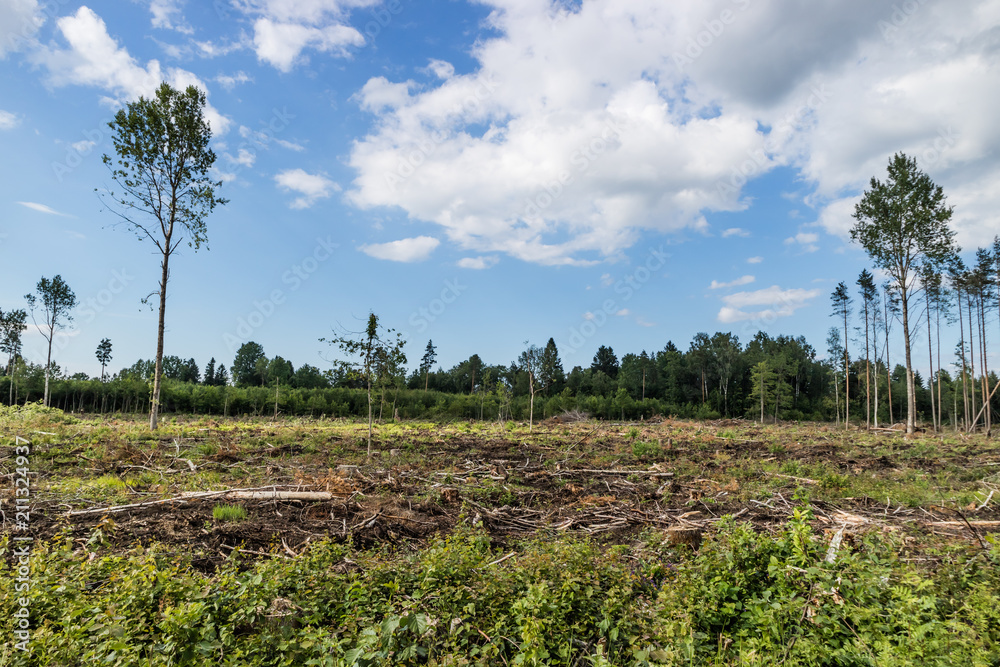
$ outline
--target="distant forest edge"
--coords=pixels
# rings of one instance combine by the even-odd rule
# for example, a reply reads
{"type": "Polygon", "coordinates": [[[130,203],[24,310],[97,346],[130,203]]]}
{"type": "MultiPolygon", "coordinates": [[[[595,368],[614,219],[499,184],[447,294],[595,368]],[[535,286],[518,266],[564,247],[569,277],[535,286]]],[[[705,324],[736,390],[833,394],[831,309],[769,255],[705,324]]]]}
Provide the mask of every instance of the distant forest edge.
{"type": "MultiPolygon", "coordinates": [[[[576,410],[605,420],[640,420],[656,416],[709,419],[729,417],[775,420],[843,421],[845,395],[851,396],[851,421],[876,425],[894,423],[906,419],[906,369],[897,363],[889,373],[883,360],[853,359],[845,392],[842,359],[817,360],[815,351],[803,337],[771,336],[761,331],[744,347],[732,333],[721,333],[697,335],[685,352],[671,342],[655,353],[626,354],[619,359],[611,347],[600,346],[589,367],[577,366],[565,373],[553,338],[540,352],[535,382],[535,417],[545,418],[576,410]]],[[[268,358],[259,343],[244,343],[229,368],[212,358],[202,370],[194,359],[165,356],[161,406],[163,412],[229,416],[265,416],[364,417],[368,412],[367,392],[363,380],[338,368],[324,371],[307,364],[297,367],[280,356],[268,358]]],[[[407,375],[404,370],[381,377],[374,387],[373,405],[376,419],[528,419],[531,389],[529,373],[522,364],[488,365],[477,354],[451,368],[433,370],[437,350],[429,340],[420,366],[407,375]]],[[[67,377],[54,365],[50,379],[50,405],[71,412],[104,413],[149,413],[154,362],[141,360],[103,381],[80,373],[67,377]]],[[[969,377],[962,382],[961,364],[954,377],[946,370],[936,371],[932,380],[935,402],[940,389],[943,423],[951,427],[965,426],[965,402],[982,407],[979,385],[969,377]]],[[[15,384],[11,375],[0,375],[0,403],[24,405],[41,399],[44,391],[44,366],[19,360],[15,384]]],[[[931,389],[917,372],[917,409],[921,422],[931,423],[931,389]]],[[[996,387],[999,378],[990,370],[988,387],[996,387]]],[[[993,395],[992,408],[1000,411],[1000,395],[993,395]]]]}

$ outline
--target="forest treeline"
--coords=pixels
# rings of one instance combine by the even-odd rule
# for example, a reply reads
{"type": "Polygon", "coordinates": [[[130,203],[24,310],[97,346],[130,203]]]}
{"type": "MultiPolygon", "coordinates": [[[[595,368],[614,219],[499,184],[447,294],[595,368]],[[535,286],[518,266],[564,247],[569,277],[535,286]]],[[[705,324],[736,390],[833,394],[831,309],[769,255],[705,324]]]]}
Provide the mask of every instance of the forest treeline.
{"type": "MultiPolygon", "coordinates": [[[[602,419],[636,420],[660,415],[693,418],[738,417],[760,419],[762,404],[764,420],[842,420],[844,395],[850,396],[853,420],[864,422],[876,388],[882,395],[872,423],[883,424],[899,421],[906,408],[906,369],[900,364],[888,370],[882,358],[852,360],[846,392],[838,357],[817,360],[817,351],[802,337],[776,336],[760,332],[744,345],[731,333],[697,334],[684,351],[669,341],[662,350],[617,355],[611,347],[601,345],[589,366],[565,370],[553,338],[541,351],[536,379],[535,416],[548,417],[576,409],[602,419]]],[[[280,356],[268,357],[258,343],[243,344],[230,367],[211,359],[202,369],[195,360],[165,355],[161,407],[164,412],[216,415],[301,415],[357,418],[367,414],[367,394],[360,379],[335,368],[324,371],[307,363],[297,367],[280,356]]],[[[531,385],[528,370],[519,361],[491,366],[477,354],[447,369],[435,365],[438,348],[429,340],[419,367],[381,378],[376,385],[375,414],[384,421],[395,418],[528,419],[531,385]]],[[[50,405],[69,411],[95,413],[146,413],[149,409],[154,361],[141,360],[102,381],[79,373],[68,377],[55,366],[50,383],[50,405]]],[[[963,387],[959,376],[944,370],[935,373],[933,391],[917,373],[918,407],[922,421],[931,422],[930,405],[941,377],[944,425],[964,424],[963,387]]],[[[0,376],[0,398],[5,404],[38,401],[44,392],[44,367],[19,360],[20,372],[15,384],[11,375],[0,376]]],[[[988,386],[995,387],[998,377],[991,371],[988,386]]],[[[1000,398],[993,396],[993,409],[1000,409],[1000,398]]]]}
{"type": "MultiPolygon", "coordinates": [[[[865,268],[853,283],[840,282],[831,294],[831,326],[822,360],[804,337],[772,336],[762,331],[744,343],[731,333],[697,334],[684,351],[668,341],[661,350],[617,355],[610,346],[599,346],[590,365],[565,370],[553,338],[543,348],[531,344],[510,364],[489,365],[477,353],[447,370],[437,365],[437,349],[430,340],[417,367],[409,372],[402,338],[370,312],[366,331],[320,339],[339,351],[330,369],[295,365],[280,356],[268,357],[258,342],[244,342],[230,366],[211,359],[203,370],[195,360],[163,354],[165,293],[174,227],[161,227],[165,241],[126,213],[118,214],[162,251],[157,357],[141,361],[108,378],[104,371],[112,359],[113,343],[105,337],[96,350],[101,378],[63,374],[52,357],[55,337],[72,319],[77,297],[60,275],[42,278],[25,299],[27,309],[0,311],[0,351],[8,355],[0,382],[0,399],[12,405],[36,400],[74,412],[149,412],[151,430],[156,428],[159,411],[204,414],[368,416],[370,441],[372,419],[440,417],[491,419],[547,417],[572,409],[605,419],[638,419],[660,415],[703,418],[750,417],[760,420],[827,420],[876,426],[904,421],[908,433],[921,421],[938,430],[948,426],[990,431],[999,402],[997,373],[989,368],[990,332],[1000,313],[1000,236],[987,248],[977,248],[973,265],[966,266],[950,223],[953,211],[943,192],[911,158],[899,152],[889,160],[886,180],[873,179],[854,209],[850,239],[865,249],[883,285],[865,268]],[[20,354],[29,312],[32,323],[49,344],[45,364],[29,364],[20,354]],[[959,335],[951,355],[942,352],[942,328],[959,335]],[[929,375],[925,380],[916,370],[916,359],[927,359],[929,375]],[[915,343],[927,340],[926,358],[915,343]]],[[[116,115],[118,154],[130,154],[130,137],[150,134],[145,120],[198,111],[192,118],[191,151],[204,157],[196,190],[203,193],[183,226],[195,247],[207,240],[204,216],[221,203],[205,174],[215,155],[205,149],[211,132],[199,113],[206,100],[195,87],[180,93],[164,83],[155,101],[143,99],[116,115]]],[[[131,203],[132,209],[161,211],[160,205],[131,203]]],[[[132,183],[126,170],[117,170],[112,177],[132,183]]]]}

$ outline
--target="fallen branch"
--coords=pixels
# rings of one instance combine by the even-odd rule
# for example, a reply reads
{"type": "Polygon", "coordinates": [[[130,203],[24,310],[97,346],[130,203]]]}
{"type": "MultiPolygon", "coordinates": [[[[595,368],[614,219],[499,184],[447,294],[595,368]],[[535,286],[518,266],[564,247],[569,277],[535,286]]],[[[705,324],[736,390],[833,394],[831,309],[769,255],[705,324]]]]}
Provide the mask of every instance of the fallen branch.
{"type": "Polygon", "coordinates": [[[516,555],[516,552],[512,552],[484,566],[480,569],[491,566],[496,565],[503,562],[508,559],[516,555]]]}
{"type": "Polygon", "coordinates": [[[563,475],[568,475],[576,473],[597,474],[622,475],[632,475],[632,474],[649,477],[673,477],[676,473],[668,472],[658,472],[643,470],[612,470],[590,469],[569,469],[552,472],[551,474],[560,476],[563,475]]]}
{"type": "MultiPolygon", "coordinates": [[[[116,513],[128,510],[173,503],[185,503],[190,501],[236,494],[254,494],[262,492],[270,492],[270,494],[283,493],[306,493],[304,492],[279,492],[270,487],[252,487],[248,488],[208,492],[187,492],[179,496],[152,501],[100,508],[95,508],[68,512],[66,516],[79,516],[91,514],[97,514],[116,513]]],[[[252,495],[253,498],[274,498],[274,495],[252,495]]],[[[331,499],[333,494],[326,494],[331,497],[326,499],[331,499]]],[[[235,497],[249,497],[236,495],[235,497]]]]}
{"type": "Polygon", "coordinates": [[[792,476],[783,474],[775,473],[768,473],[773,476],[790,479],[801,483],[815,485],[820,483],[819,481],[811,479],[792,476]]]}
{"type": "Polygon", "coordinates": [[[989,503],[993,496],[995,491],[991,490],[988,496],[984,502],[980,505],[976,507],[977,511],[981,510],[986,507],[989,503]]]}
{"type": "MultiPolygon", "coordinates": [[[[330,492],[283,491],[273,490],[263,490],[245,491],[235,490],[222,493],[227,498],[251,500],[289,500],[312,501],[323,501],[332,500],[340,496],[330,492]]],[[[199,492],[184,492],[181,497],[201,497],[199,492]]],[[[344,492],[341,496],[348,495],[344,492]]]]}
{"type": "Polygon", "coordinates": [[[977,521],[950,521],[924,522],[924,525],[933,527],[956,528],[970,527],[971,528],[1000,528],[1000,521],[989,521],[985,520],[977,521]]]}

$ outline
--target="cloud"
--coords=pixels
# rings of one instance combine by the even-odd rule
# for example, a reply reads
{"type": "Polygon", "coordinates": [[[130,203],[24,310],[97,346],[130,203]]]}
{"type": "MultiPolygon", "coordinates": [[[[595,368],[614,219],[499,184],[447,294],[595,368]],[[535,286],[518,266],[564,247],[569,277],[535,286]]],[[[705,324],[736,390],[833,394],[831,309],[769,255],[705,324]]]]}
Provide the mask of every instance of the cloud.
{"type": "Polygon", "coordinates": [[[153,0],[150,4],[150,11],[152,15],[151,23],[154,28],[158,28],[170,30],[175,30],[184,34],[193,34],[194,31],[192,27],[184,23],[181,14],[181,6],[184,0],[153,0]]]}
{"type": "Polygon", "coordinates": [[[755,256],[747,259],[747,263],[752,264],[759,264],[763,262],[763,257],[759,256],[755,256]]]}
{"type": "Polygon", "coordinates": [[[713,290],[718,289],[742,286],[755,282],[756,278],[751,275],[745,275],[730,282],[720,282],[713,280],[708,288],[713,290]]]}
{"type": "Polygon", "coordinates": [[[13,113],[2,110],[0,110],[0,130],[8,130],[17,127],[20,123],[20,119],[13,113]]]}
{"type": "Polygon", "coordinates": [[[719,322],[728,324],[742,321],[760,319],[766,320],[789,316],[820,294],[820,290],[807,290],[799,288],[783,289],[775,285],[767,288],[750,292],[739,292],[721,297],[724,304],[717,316],[719,322]],[[771,307],[749,312],[743,309],[768,305],[771,307]]]}
{"type": "Polygon", "coordinates": [[[435,59],[431,59],[424,71],[431,73],[440,79],[448,79],[454,76],[455,70],[454,66],[452,64],[442,60],[435,59]]]}
{"type": "Polygon", "coordinates": [[[803,247],[803,251],[808,253],[817,251],[819,249],[816,244],[819,238],[818,234],[811,232],[799,232],[794,236],[786,238],[784,242],[787,245],[800,245],[803,247]]]}
{"type": "Polygon", "coordinates": [[[223,75],[221,74],[214,79],[228,91],[233,90],[237,85],[245,83],[251,83],[255,80],[246,73],[242,71],[239,71],[231,75],[223,75]]]}
{"type": "Polygon", "coordinates": [[[320,174],[310,174],[302,169],[298,168],[281,171],[273,178],[280,188],[287,192],[296,192],[302,195],[294,200],[289,207],[293,209],[303,209],[311,207],[317,200],[327,198],[334,192],[340,190],[340,185],[320,174]]]}
{"type": "Polygon", "coordinates": [[[626,317],[630,315],[631,315],[631,311],[627,308],[623,308],[614,313],[616,314],[614,315],[621,317],[626,317]]]}
{"type": "Polygon", "coordinates": [[[437,66],[444,79],[421,86],[376,76],[356,97],[360,107],[377,115],[372,132],[354,145],[349,162],[358,174],[347,196],[358,208],[401,207],[410,217],[439,224],[451,242],[463,249],[504,254],[545,265],[586,264],[617,257],[647,230],[662,232],[706,228],[705,210],[738,210],[737,202],[720,200],[717,184],[764,141],[757,122],[746,113],[718,114],[711,102],[692,104],[678,87],[684,84],[667,50],[679,37],[674,13],[690,11],[681,4],[638,0],[626,5],[610,0],[583,3],[572,12],[550,3],[510,3],[493,0],[490,24],[496,35],[476,46],[477,71],[459,75],[437,66]],[[593,49],[595,43],[615,44],[615,50],[593,49]]]}
{"type": "Polygon", "coordinates": [[[348,55],[350,46],[360,46],[364,44],[364,39],[358,31],[346,25],[335,24],[319,28],[293,23],[279,23],[263,17],[254,23],[254,46],[259,60],[266,62],[283,72],[290,72],[296,64],[305,60],[299,56],[308,47],[321,52],[331,52],[341,57],[348,55]]]}
{"type": "Polygon", "coordinates": [[[236,7],[247,16],[254,19],[253,46],[259,61],[268,63],[280,71],[289,72],[297,65],[305,63],[309,60],[303,53],[308,49],[341,57],[350,56],[350,47],[364,46],[365,38],[355,29],[346,23],[351,9],[377,4],[378,0],[307,0],[299,2],[292,0],[237,0],[236,7]]]}
{"type": "Polygon", "coordinates": [[[347,198],[361,209],[400,207],[412,218],[439,224],[450,243],[475,252],[504,253],[541,264],[571,264],[612,259],[649,232],[704,228],[707,212],[744,210],[754,203],[741,195],[745,184],[777,167],[787,168],[802,185],[804,203],[816,210],[861,191],[873,175],[883,175],[888,157],[898,149],[913,155],[947,191],[962,244],[989,242],[1000,218],[1000,126],[992,118],[1000,100],[1000,64],[993,36],[1000,30],[1000,12],[987,0],[918,3],[900,20],[897,0],[850,0],[808,6],[797,1],[666,3],[656,0],[593,0],[583,3],[485,1],[491,33],[473,47],[474,71],[459,75],[439,66],[443,78],[413,85],[402,77],[372,79],[355,99],[373,115],[371,132],[355,143],[348,161],[357,174],[347,198]],[[708,27],[725,9],[733,19],[716,35],[708,27]]]}
{"type": "Polygon", "coordinates": [[[252,167],[256,160],[256,154],[245,148],[240,148],[236,157],[227,153],[224,155],[229,161],[235,164],[238,164],[244,167],[252,167]]]}
{"type": "Polygon", "coordinates": [[[441,242],[437,238],[425,236],[420,236],[379,244],[362,245],[359,249],[370,256],[379,259],[408,263],[422,261],[428,258],[441,242]]]}
{"type": "Polygon", "coordinates": [[[287,149],[297,152],[301,152],[305,150],[305,147],[300,144],[290,141],[274,138],[275,143],[287,149]]]}
{"type": "Polygon", "coordinates": [[[480,270],[490,268],[499,262],[499,258],[496,256],[480,256],[478,257],[468,257],[460,259],[457,263],[458,266],[462,268],[480,270]]]}
{"type": "MultiPolygon", "coordinates": [[[[69,85],[92,86],[103,90],[113,96],[103,100],[110,105],[115,106],[142,96],[151,97],[161,82],[166,81],[176,88],[183,89],[191,84],[207,92],[207,86],[192,72],[172,67],[165,71],[155,59],[142,66],[108,34],[106,24],[97,14],[84,5],[75,14],[61,18],[56,22],[60,33],[69,45],[69,49],[61,49],[51,45],[43,47],[31,55],[34,62],[48,69],[48,84],[56,87],[69,85]]],[[[225,134],[231,122],[211,105],[207,104],[205,110],[206,119],[217,136],[225,134]]]]}
{"type": "Polygon", "coordinates": [[[34,35],[45,20],[41,13],[41,9],[37,0],[4,0],[0,5],[0,59],[5,58],[6,54],[21,50],[25,46],[33,42],[34,35]]]}
{"type": "Polygon", "coordinates": [[[728,238],[733,236],[744,237],[750,237],[750,232],[744,229],[736,227],[737,228],[729,228],[723,231],[721,235],[724,238],[728,238]]]}
{"type": "Polygon", "coordinates": [[[36,211],[47,214],[65,217],[73,217],[55,210],[46,205],[34,202],[30,202],[18,201],[17,203],[23,206],[36,211]]]}

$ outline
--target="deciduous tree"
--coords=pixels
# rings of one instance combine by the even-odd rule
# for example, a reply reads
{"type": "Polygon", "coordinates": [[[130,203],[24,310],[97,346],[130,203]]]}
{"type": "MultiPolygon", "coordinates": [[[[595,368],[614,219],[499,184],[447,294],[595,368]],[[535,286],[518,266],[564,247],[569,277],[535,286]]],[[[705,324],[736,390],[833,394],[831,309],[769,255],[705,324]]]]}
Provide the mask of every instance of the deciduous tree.
{"type": "Polygon", "coordinates": [[[74,320],[71,311],[78,303],[75,294],[63,280],[59,274],[50,280],[42,276],[36,287],[37,298],[34,293],[25,296],[34,323],[48,343],[48,349],[44,385],[44,405],[48,407],[50,398],[49,387],[49,381],[51,373],[53,341],[57,330],[74,320]],[[36,308],[40,307],[44,316],[43,325],[39,325],[35,316],[36,308]]]}
{"type": "Polygon", "coordinates": [[[120,190],[106,192],[108,207],[141,239],[148,239],[158,248],[161,259],[161,273],[158,289],[159,305],[154,380],[150,409],[150,429],[157,429],[164,343],[165,313],[170,258],[187,235],[187,244],[196,251],[207,242],[206,217],[215,207],[227,203],[215,194],[222,181],[213,181],[209,174],[217,156],[209,147],[211,129],[205,118],[206,95],[191,85],[182,92],[163,82],[152,98],[141,97],[117,112],[110,124],[116,160],[105,154],[103,160],[120,190]]]}
{"type": "Polygon", "coordinates": [[[862,245],[878,267],[889,274],[900,297],[907,376],[907,433],[914,433],[916,416],[916,392],[911,354],[910,301],[914,288],[914,274],[920,265],[926,263],[936,267],[944,266],[955,257],[957,250],[949,223],[953,209],[946,205],[944,191],[917,167],[916,160],[898,152],[889,162],[887,179],[884,183],[873,177],[869,188],[855,208],[853,216],[856,222],[850,233],[852,240],[862,245]]]}

